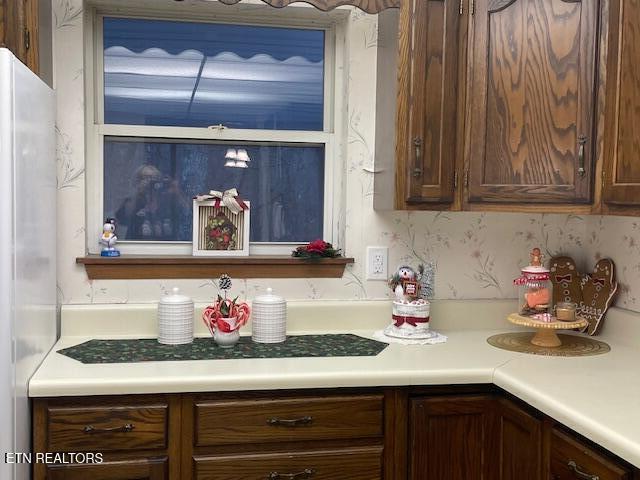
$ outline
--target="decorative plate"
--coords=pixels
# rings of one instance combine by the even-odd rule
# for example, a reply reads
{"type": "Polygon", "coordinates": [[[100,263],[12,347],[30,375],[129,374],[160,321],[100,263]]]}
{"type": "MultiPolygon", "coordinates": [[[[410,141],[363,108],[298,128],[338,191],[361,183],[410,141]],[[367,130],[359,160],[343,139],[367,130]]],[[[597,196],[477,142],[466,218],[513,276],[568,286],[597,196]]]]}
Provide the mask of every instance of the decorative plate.
{"type": "Polygon", "coordinates": [[[429,330],[427,331],[422,331],[414,332],[403,329],[396,327],[393,323],[384,329],[384,334],[390,337],[404,339],[409,339],[422,340],[431,338],[437,335],[437,333],[429,330]]]}

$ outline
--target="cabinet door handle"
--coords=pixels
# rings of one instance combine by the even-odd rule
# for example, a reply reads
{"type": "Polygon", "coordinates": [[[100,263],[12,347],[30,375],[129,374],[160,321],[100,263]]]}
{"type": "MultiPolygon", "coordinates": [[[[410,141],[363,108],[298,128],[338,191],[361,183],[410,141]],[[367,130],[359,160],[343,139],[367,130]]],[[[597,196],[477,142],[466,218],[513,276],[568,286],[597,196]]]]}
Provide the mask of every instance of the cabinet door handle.
{"type": "Polygon", "coordinates": [[[83,428],[83,434],[92,434],[115,433],[127,433],[133,431],[135,427],[132,423],[128,423],[119,427],[105,428],[96,428],[92,425],[88,425],[83,428]]]}
{"type": "Polygon", "coordinates": [[[294,419],[290,419],[270,418],[267,420],[267,424],[273,426],[277,426],[294,427],[298,426],[309,425],[313,423],[313,416],[305,416],[303,417],[294,419]]]}
{"type": "Polygon", "coordinates": [[[315,470],[307,468],[304,471],[296,473],[285,473],[271,472],[269,475],[269,480],[294,480],[311,479],[315,474],[315,470]]]}
{"type": "Polygon", "coordinates": [[[415,137],[413,141],[415,152],[415,160],[413,172],[413,176],[417,178],[421,177],[423,172],[422,167],[422,139],[419,137],[415,137]]]}
{"type": "Polygon", "coordinates": [[[587,142],[588,138],[584,135],[580,135],[578,139],[579,146],[578,155],[578,174],[580,177],[584,177],[586,173],[585,166],[585,146],[587,142]]]}
{"type": "Polygon", "coordinates": [[[600,480],[600,477],[598,475],[594,475],[584,472],[580,469],[575,461],[570,460],[567,465],[570,471],[572,471],[575,477],[582,480],[600,480]]]}

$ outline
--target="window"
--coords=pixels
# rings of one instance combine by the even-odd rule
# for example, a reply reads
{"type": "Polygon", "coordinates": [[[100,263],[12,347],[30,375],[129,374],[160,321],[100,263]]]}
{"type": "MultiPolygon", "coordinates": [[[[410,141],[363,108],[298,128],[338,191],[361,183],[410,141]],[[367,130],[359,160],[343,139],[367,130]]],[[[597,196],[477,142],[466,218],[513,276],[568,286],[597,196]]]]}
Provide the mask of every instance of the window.
{"type": "Polygon", "coordinates": [[[93,55],[94,72],[88,141],[91,156],[88,163],[90,188],[88,237],[91,252],[99,251],[95,239],[105,217],[117,219],[120,246],[125,253],[191,253],[192,197],[213,190],[238,189],[244,199],[251,201],[251,253],[288,253],[294,245],[320,238],[334,240],[333,189],[338,142],[334,135],[335,43],[335,27],[299,22],[289,26],[211,22],[96,14],[93,55]]]}

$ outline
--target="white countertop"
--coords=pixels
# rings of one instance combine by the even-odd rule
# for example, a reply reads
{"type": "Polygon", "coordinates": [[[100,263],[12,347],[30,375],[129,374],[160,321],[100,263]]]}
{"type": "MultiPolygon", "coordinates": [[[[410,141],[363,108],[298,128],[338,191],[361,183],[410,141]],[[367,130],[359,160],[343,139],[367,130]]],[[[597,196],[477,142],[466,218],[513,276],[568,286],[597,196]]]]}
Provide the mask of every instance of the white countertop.
{"type": "MultiPolygon", "coordinates": [[[[29,390],[30,397],[42,397],[126,394],[348,387],[420,385],[479,384],[493,383],[638,467],[640,461],[640,347],[628,340],[630,334],[640,332],[640,316],[623,312],[610,314],[605,332],[598,338],[610,344],[613,351],[601,356],[570,358],[546,357],[513,353],[491,347],[486,341],[489,336],[509,330],[503,317],[497,322],[495,311],[509,310],[511,304],[492,306],[493,317],[490,321],[476,322],[471,328],[461,329],[461,321],[433,322],[436,329],[449,337],[446,344],[422,346],[390,345],[376,357],[219,360],[86,365],[55,352],[98,336],[80,335],[81,329],[66,332],[79,335],[68,335],[61,338],[30,381],[29,390]],[[451,323],[456,329],[446,329],[446,323],[451,323]]],[[[351,333],[370,338],[374,328],[362,329],[364,322],[381,324],[387,313],[381,317],[354,320],[350,329],[338,329],[334,323],[327,324],[331,329],[322,329],[322,333],[351,333]]],[[[319,333],[317,329],[300,329],[289,333],[319,333]]],[[[452,306],[446,306],[447,313],[455,313],[452,306]]],[[[467,304],[465,308],[477,309],[477,305],[467,304]]],[[[136,332],[125,336],[143,336],[136,332]]]]}

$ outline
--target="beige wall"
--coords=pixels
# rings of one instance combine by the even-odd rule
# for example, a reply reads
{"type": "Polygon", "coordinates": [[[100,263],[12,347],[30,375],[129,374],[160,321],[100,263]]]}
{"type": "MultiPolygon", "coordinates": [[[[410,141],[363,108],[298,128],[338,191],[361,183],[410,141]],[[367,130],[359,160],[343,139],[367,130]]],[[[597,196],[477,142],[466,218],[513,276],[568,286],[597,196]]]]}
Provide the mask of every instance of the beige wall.
{"type": "Polygon", "coordinates": [[[592,269],[598,259],[610,257],[616,265],[616,274],[620,285],[616,305],[620,307],[640,312],[640,219],[628,217],[598,216],[591,216],[586,219],[586,230],[585,234],[587,253],[584,269],[592,269]]]}
{"type": "MultiPolygon", "coordinates": [[[[375,212],[372,207],[373,179],[362,167],[372,167],[375,125],[375,93],[377,18],[354,10],[348,20],[346,50],[348,59],[345,122],[347,131],[342,162],[345,198],[343,247],[347,255],[355,257],[356,263],[349,268],[342,279],[298,280],[236,280],[236,292],[250,298],[269,284],[288,299],[374,299],[387,297],[389,293],[384,281],[365,281],[364,258],[366,245],[387,245],[390,249],[390,269],[399,264],[433,260],[437,262],[436,298],[514,298],[516,293],[512,283],[532,247],[540,245],[547,254],[571,253],[581,262],[587,259],[597,242],[587,238],[587,225],[594,230],[598,224],[580,217],[568,215],[532,215],[516,214],[375,212]]],[[[75,257],[84,255],[86,247],[85,224],[85,165],[92,160],[84,155],[83,33],[82,0],[54,0],[54,52],[55,82],[58,98],[58,200],[59,204],[58,257],[58,286],[62,304],[97,303],[156,302],[163,292],[176,284],[198,301],[208,301],[216,292],[213,280],[159,281],[88,281],[83,269],[75,265],[75,257]]],[[[623,306],[640,307],[627,293],[623,298],[623,306]]],[[[640,272],[636,265],[634,280],[640,282],[640,272]]],[[[394,112],[389,112],[388,123],[394,123],[394,112]]]]}

